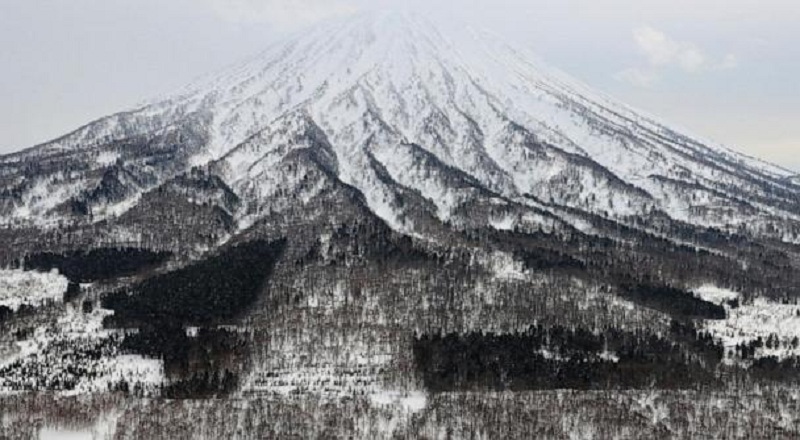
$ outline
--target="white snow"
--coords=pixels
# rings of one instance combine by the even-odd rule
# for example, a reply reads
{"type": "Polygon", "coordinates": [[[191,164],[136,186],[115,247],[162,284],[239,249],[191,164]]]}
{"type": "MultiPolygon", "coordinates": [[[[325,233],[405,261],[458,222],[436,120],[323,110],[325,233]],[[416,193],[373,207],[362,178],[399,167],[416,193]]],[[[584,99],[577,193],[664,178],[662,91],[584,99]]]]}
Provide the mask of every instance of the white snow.
{"type": "Polygon", "coordinates": [[[96,159],[96,163],[102,166],[106,166],[114,164],[121,156],[118,152],[110,151],[103,151],[99,153],[96,159]]]}
{"type": "Polygon", "coordinates": [[[499,251],[496,251],[491,254],[483,258],[482,264],[494,273],[495,277],[499,279],[523,280],[528,279],[522,263],[514,258],[511,254],[499,251]]]}
{"type": "Polygon", "coordinates": [[[0,270],[0,306],[4,306],[16,311],[23,305],[38,307],[48,302],[60,303],[67,288],[68,282],[67,278],[59,274],[57,270],[45,273],[34,271],[12,270],[0,270]]]}
{"type": "Polygon", "coordinates": [[[741,343],[748,344],[761,338],[764,343],[772,336],[777,338],[777,343],[772,347],[764,346],[756,350],[755,357],[775,356],[780,359],[790,356],[800,356],[800,346],[793,346],[793,340],[800,337],[800,305],[779,303],[765,298],[756,298],[749,302],[744,302],[734,309],[726,302],[732,299],[741,298],[739,294],[730,290],[708,285],[694,291],[702,298],[710,302],[723,303],[727,313],[727,318],[723,320],[708,320],[704,322],[704,328],[716,339],[722,342],[723,346],[729,349],[741,343]]]}
{"type": "Polygon", "coordinates": [[[38,440],[104,440],[114,438],[119,417],[124,413],[120,408],[114,408],[103,412],[99,416],[93,423],[91,427],[82,428],[58,426],[44,426],[39,431],[38,440]]]}
{"type": "Polygon", "coordinates": [[[39,433],[38,440],[91,440],[94,438],[91,431],[84,431],[70,430],[55,428],[43,428],[39,433]]]}
{"type": "Polygon", "coordinates": [[[384,391],[370,395],[370,400],[374,406],[398,406],[407,412],[415,413],[424,410],[427,405],[427,397],[424,393],[420,392],[384,391]]]}
{"type": "Polygon", "coordinates": [[[517,224],[516,219],[512,216],[507,215],[507,216],[500,218],[494,218],[490,219],[490,226],[497,230],[504,231],[508,231],[513,230],[515,225],[517,224]]]}
{"type": "Polygon", "coordinates": [[[35,328],[33,335],[28,339],[16,342],[18,352],[0,362],[0,367],[6,367],[18,363],[18,367],[11,370],[8,375],[0,378],[0,394],[12,392],[14,387],[30,385],[34,381],[43,379],[47,382],[57,378],[69,378],[68,368],[79,366],[93,372],[93,377],[85,376],[79,377],[73,390],[58,390],[62,395],[78,395],[95,392],[103,392],[108,390],[109,386],[123,380],[127,381],[131,387],[139,385],[146,391],[151,391],[165,380],[162,361],[134,355],[122,355],[113,344],[104,356],[99,359],[88,358],[80,354],[81,350],[104,346],[102,345],[118,331],[103,329],[103,318],[114,312],[97,307],[89,314],[83,313],[79,308],[67,305],[54,324],[35,328]]]}
{"type": "Polygon", "coordinates": [[[141,194],[137,194],[132,197],[117,203],[100,207],[99,209],[93,211],[93,215],[95,216],[95,221],[99,221],[103,219],[117,217],[121,216],[136,206],[139,202],[141,198],[141,194]]]}
{"type": "Polygon", "coordinates": [[[109,381],[114,381],[125,380],[131,384],[158,385],[164,383],[165,374],[164,376],[163,361],[156,359],[147,358],[137,355],[122,355],[115,357],[112,361],[113,366],[108,376],[109,381]]]}
{"type": "Polygon", "coordinates": [[[728,301],[734,300],[741,297],[739,293],[729,289],[720,288],[714,285],[706,284],[693,289],[692,290],[699,299],[720,305],[728,301]]]}

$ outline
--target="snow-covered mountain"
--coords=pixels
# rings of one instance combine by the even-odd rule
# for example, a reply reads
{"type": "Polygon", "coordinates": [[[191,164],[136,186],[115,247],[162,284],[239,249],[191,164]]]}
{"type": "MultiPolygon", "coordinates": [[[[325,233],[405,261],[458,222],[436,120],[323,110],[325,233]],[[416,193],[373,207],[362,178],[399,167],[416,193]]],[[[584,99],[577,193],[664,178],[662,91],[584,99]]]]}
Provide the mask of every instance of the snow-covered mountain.
{"type": "Polygon", "coordinates": [[[132,210],[145,193],[196,167],[209,170],[243,200],[238,210],[230,211],[235,231],[246,229],[282,195],[293,193],[306,200],[329,184],[307,180],[311,169],[361,192],[370,210],[397,231],[424,235],[426,217],[457,225],[477,224],[534,229],[557,221],[586,230],[582,222],[563,207],[630,224],[633,217],[647,218],[662,213],[677,221],[794,241],[800,218],[799,190],[786,179],[790,172],[677,131],[583,85],[484,32],[465,29],[445,34],[418,16],[381,12],[329,23],[280,42],[250,60],[189,87],[175,96],[94,122],[52,142],[0,158],[0,174],[4,195],[0,216],[5,224],[57,225],[91,214],[94,222],[132,210]]]}
{"type": "Polygon", "coordinates": [[[599,93],[487,33],[453,26],[437,27],[411,14],[377,13],[329,22],[280,42],[247,61],[147,105],[95,121],[57,140],[0,158],[0,406],[4,409],[0,438],[36,438],[35,430],[60,423],[69,428],[92,426],[109,438],[431,438],[436,437],[565,438],[726,437],[797,436],[800,306],[800,183],[790,172],[685,133],[599,93]]]}

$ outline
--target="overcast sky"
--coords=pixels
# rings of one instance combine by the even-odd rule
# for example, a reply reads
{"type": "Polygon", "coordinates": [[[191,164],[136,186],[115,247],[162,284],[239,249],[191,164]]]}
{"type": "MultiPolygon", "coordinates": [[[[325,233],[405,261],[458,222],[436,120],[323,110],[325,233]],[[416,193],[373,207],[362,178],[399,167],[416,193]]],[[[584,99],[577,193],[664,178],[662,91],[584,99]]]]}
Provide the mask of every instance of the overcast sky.
{"type": "Polygon", "coordinates": [[[800,171],[800,19],[800,3],[787,0],[461,0],[455,1],[367,0],[0,0],[0,153],[9,152],[52,139],[98,117],[133,106],[141,101],[176,90],[196,77],[221,68],[261,50],[283,34],[331,17],[354,13],[367,8],[412,9],[431,16],[448,17],[487,28],[598,89],[707,138],[715,139],[733,148],[800,171]]]}

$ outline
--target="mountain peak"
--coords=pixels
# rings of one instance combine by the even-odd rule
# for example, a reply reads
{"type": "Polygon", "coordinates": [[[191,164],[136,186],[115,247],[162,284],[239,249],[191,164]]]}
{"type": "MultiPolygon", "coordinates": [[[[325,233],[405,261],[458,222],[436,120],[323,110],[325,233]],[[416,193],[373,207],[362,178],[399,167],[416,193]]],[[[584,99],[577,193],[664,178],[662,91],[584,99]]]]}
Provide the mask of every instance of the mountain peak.
{"type": "MultiPolygon", "coordinates": [[[[152,105],[102,119],[56,141],[16,156],[12,159],[94,151],[117,162],[134,153],[120,151],[119,143],[157,137],[176,150],[164,176],[148,168],[141,185],[120,194],[135,195],[175,173],[195,166],[226,170],[227,183],[234,189],[265,197],[273,190],[253,190],[264,183],[252,180],[290,158],[324,158],[323,173],[361,192],[371,210],[398,231],[419,233],[420,222],[401,201],[411,190],[435,207],[427,213],[442,221],[462,223],[487,222],[498,207],[515,212],[517,226],[535,228],[541,217],[523,212],[549,210],[558,205],[618,220],[660,212],[678,221],[732,228],[759,228],[764,216],[795,216],[796,188],[787,181],[788,172],[680,132],[590,89],[488,33],[452,24],[445,33],[425,18],[408,12],[379,11],[333,20],[294,35],[242,63],[152,105]],[[482,220],[468,217],[462,207],[477,204],[492,206],[482,220]],[[315,153],[297,154],[299,147],[315,153]]],[[[10,217],[53,211],[54,204],[28,200],[26,208],[5,214],[10,217]]],[[[92,190],[79,185],[64,193],[69,198],[92,190]]],[[[574,219],[561,215],[563,221],[572,225],[574,219]]]]}

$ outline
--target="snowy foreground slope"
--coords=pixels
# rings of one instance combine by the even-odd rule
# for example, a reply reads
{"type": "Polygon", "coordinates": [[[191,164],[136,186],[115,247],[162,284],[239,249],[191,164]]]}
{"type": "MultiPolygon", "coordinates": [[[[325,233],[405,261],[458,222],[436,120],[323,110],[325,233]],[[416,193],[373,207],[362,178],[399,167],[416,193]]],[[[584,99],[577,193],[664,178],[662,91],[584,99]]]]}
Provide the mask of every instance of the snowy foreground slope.
{"type": "Polygon", "coordinates": [[[219,74],[208,77],[170,97],[95,121],[61,138],[0,159],[0,345],[0,438],[26,439],[67,433],[103,438],[796,438],[800,433],[800,282],[800,187],[788,171],[684,133],[598,93],[482,31],[434,25],[414,15],[379,13],[333,21],[300,33],[219,74]]]}

